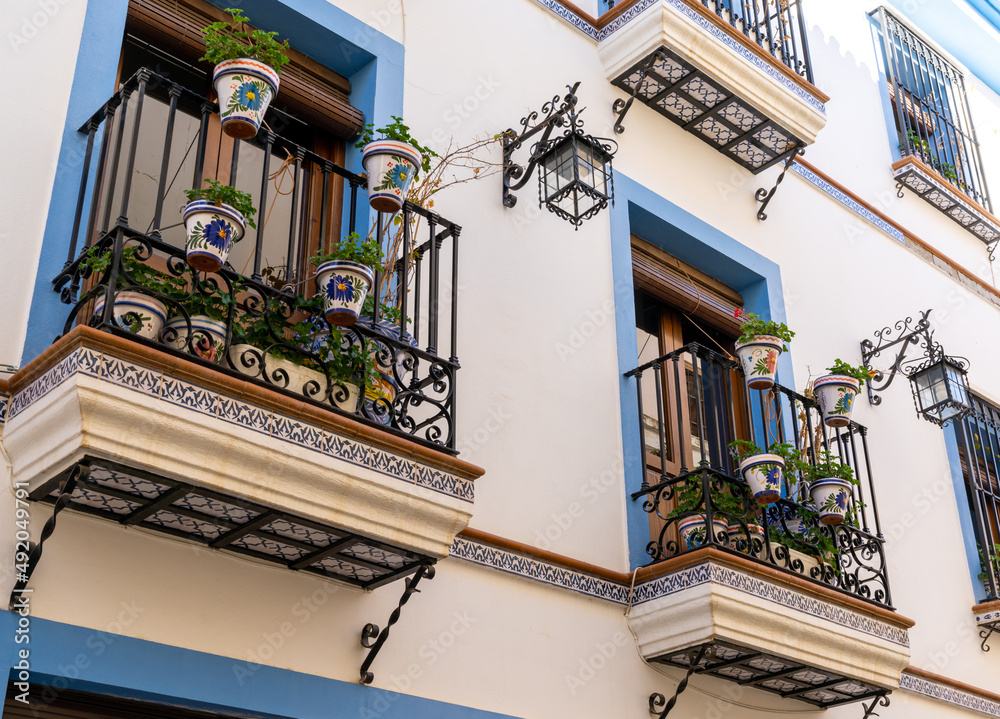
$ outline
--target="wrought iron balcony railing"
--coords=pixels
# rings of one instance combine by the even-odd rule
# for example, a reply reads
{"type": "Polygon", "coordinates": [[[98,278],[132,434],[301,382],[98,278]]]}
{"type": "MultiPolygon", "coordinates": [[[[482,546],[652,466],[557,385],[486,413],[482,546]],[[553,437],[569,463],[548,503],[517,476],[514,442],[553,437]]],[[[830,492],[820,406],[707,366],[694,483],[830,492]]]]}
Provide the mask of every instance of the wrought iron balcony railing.
{"type": "Polygon", "coordinates": [[[961,463],[969,493],[969,500],[979,551],[980,577],[986,594],[985,602],[1000,600],[1000,409],[977,397],[973,397],[974,410],[965,415],[956,425],[961,463]]]}
{"type": "MultiPolygon", "coordinates": [[[[800,0],[685,0],[692,4],[701,4],[790,69],[811,83],[813,79],[805,24],[800,0]]],[[[621,4],[621,0],[609,0],[609,9],[621,4]]]]}
{"type": "Polygon", "coordinates": [[[784,570],[852,596],[891,608],[887,569],[868,452],[866,428],[853,422],[839,430],[824,426],[817,402],[779,385],[767,391],[744,390],[737,363],[694,342],[625,374],[636,379],[646,472],[643,488],[632,495],[633,500],[643,499],[643,509],[651,516],[651,538],[647,550],[654,564],[692,549],[682,540],[679,525],[686,520],[701,518],[705,529],[695,542],[784,570]],[[774,504],[758,507],[727,446],[737,438],[752,439],[762,450],[776,442],[790,444],[812,465],[825,449],[852,468],[857,481],[846,521],[839,525],[821,524],[805,483],[795,472],[784,472],[780,499],[774,504]],[[676,510],[679,501],[684,502],[685,511],[676,510]]]}
{"type": "Polygon", "coordinates": [[[890,93],[899,137],[899,149],[903,157],[916,157],[985,209],[992,212],[982,168],[979,146],[966,102],[963,74],[883,7],[876,14],[880,20],[890,93]]]}
{"type": "Polygon", "coordinates": [[[82,322],[298,399],[444,451],[455,453],[454,411],[457,368],[458,256],[459,225],[408,202],[395,222],[379,213],[374,231],[381,237],[399,237],[398,252],[382,274],[376,273],[371,297],[358,323],[346,328],[330,327],[308,297],[315,287],[305,248],[308,241],[321,248],[329,234],[341,232],[340,214],[348,231],[354,233],[360,212],[369,212],[367,202],[358,208],[358,192],[366,180],[295,142],[264,129],[251,141],[234,141],[231,157],[212,159],[217,169],[228,166],[229,185],[250,181],[257,188],[258,229],[237,270],[228,263],[217,273],[198,273],[187,264],[180,222],[164,219],[164,200],[179,199],[174,184],[182,170],[193,172],[193,187],[200,187],[212,152],[222,153],[226,140],[210,142],[210,117],[218,108],[209,100],[143,68],[127,82],[80,129],[88,138],[67,263],[53,284],[64,302],[72,305],[63,332],[82,322]],[[122,292],[137,292],[164,303],[169,327],[149,339],[136,333],[142,311],[116,312],[115,300],[122,292]],[[271,154],[283,149],[292,185],[274,193],[271,154]],[[287,197],[277,245],[270,239],[279,223],[267,220],[278,196],[287,197]],[[205,306],[215,307],[219,337],[196,317],[205,306]],[[282,267],[261,267],[268,249],[285,252],[282,267]],[[101,133],[95,173],[90,174],[97,134],[101,133]],[[160,169],[154,177],[139,171],[152,165],[160,169]],[[186,153],[177,151],[178,140],[189,140],[186,153]],[[92,259],[104,257],[107,266],[95,268],[92,259]]]}

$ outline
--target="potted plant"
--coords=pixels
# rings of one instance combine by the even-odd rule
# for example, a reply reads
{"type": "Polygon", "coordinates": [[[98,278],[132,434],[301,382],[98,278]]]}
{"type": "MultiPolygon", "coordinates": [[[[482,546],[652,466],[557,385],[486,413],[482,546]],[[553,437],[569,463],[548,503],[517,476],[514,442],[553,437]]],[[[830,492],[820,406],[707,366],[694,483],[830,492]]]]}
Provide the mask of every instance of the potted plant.
{"type": "Polygon", "coordinates": [[[837,428],[849,425],[854,401],[860,389],[871,376],[866,368],[853,366],[844,362],[838,358],[828,370],[829,374],[818,377],[813,383],[813,390],[821,409],[824,422],[827,426],[837,428]]]}
{"type": "MultiPolygon", "coordinates": [[[[122,265],[125,275],[118,273],[113,310],[113,318],[116,325],[146,339],[155,341],[158,337],[166,319],[167,309],[164,303],[155,297],[140,290],[120,289],[131,281],[136,285],[161,295],[175,279],[151,267],[141,260],[138,246],[124,247],[122,254],[122,265]]],[[[100,253],[96,246],[90,249],[81,263],[81,267],[93,273],[104,273],[111,263],[112,253],[110,249],[100,253]]],[[[94,317],[102,318],[105,302],[105,293],[95,298],[94,317]]]]}
{"type": "Polygon", "coordinates": [[[286,53],[289,48],[288,41],[277,42],[276,33],[247,28],[248,19],[239,9],[227,8],[232,20],[214,23],[203,29],[206,51],[201,60],[214,63],[213,82],[218,98],[222,129],[227,135],[239,139],[249,139],[256,135],[268,106],[278,92],[280,68],[289,61],[286,53]]]}
{"type": "Polygon", "coordinates": [[[369,205],[376,211],[394,213],[401,209],[411,184],[418,179],[419,171],[430,172],[430,159],[437,156],[435,152],[416,141],[409,133],[409,128],[400,117],[391,115],[393,122],[375,131],[373,123],[366,125],[355,147],[362,151],[362,161],[368,180],[369,205]],[[375,140],[375,133],[381,136],[375,140]]]}
{"type": "Polygon", "coordinates": [[[189,201],[182,212],[187,234],[186,253],[188,263],[196,270],[206,272],[216,272],[225,264],[232,245],[242,239],[247,226],[257,229],[253,217],[256,211],[251,195],[214,180],[207,179],[207,187],[184,191],[189,201]]]}
{"type": "MultiPolygon", "coordinates": [[[[664,519],[669,520],[677,520],[676,526],[685,551],[695,549],[706,543],[707,522],[704,508],[702,478],[696,475],[684,482],[675,485],[674,496],[677,502],[675,507],[664,519]]],[[[713,537],[719,542],[730,536],[731,520],[744,517],[746,513],[741,498],[728,491],[711,491],[713,537]]],[[[738,522],[732,522],[733,526],[739,528],[738,522]]],[[[737,533],[743,532],[738,529],[737,533]]]]}
{"type": "Polygon", "coordinates": [[[370,236],[362,241],[357,233],[351,233],[327,252],[319,252],[310,259],[315,268],[318,296],[323,297],[324,315],[329,324],[340,326],[349,326],[355,323],[374,280],[374,269],[381,269],[382,253],[377,238],[370,236]]]}
{"type": "Polygon", "coordinates": [[[785,324],[763,319],[758,315],[737,308],[735,317],[741,320],[740,330],[741,334],[737,341],[735,349],[741,365],[748,388],[763,390],[773,386],[777,367],[777,359],[782,351],[787,351],[787,344],[795,334],[785,324]]]}
{"type": "Polygon", "coordinates": [[[728,445],[731,453],[739,463],[740,474],[747,483],[754,498],[759,505],[774,504],[781,496],[781,489],[786,460],[795,451],[789,443],[773,443],[766,452],[762,450],[753,442],[745,440],[736,440],[728,445]]]}
{"type": "Polygon", "coordinates": [[[161,332],[161,342],[178,350],[215,362],[221,359],[226,342],[228,316],[235,304],[234,294],[239,290],[235,286],[232,293],[213,286],[197,286],[189,288],[184,282],[183,286],[170,288],[167,294],[187,311],[188,317],[174,311],[161,332]]]}
{"type": "Polygon", "coordinates": [[[981,545],[979,548],[979,554],[980,566],[982,570],[978,575],[978,579],[982,582],[988,596],[994,591],[990,584],[989,575],[987,569],[990,563],[992,565],[993,575],[1000,582],[1000,543],[993,543],[989,559],[985,557],[981,545]]]}
{"type": "Polygon", "coordinates": [[[827,450],[822,450],[815,464],[806,464],[803,468],[804,477],[809,483],[810,496],[819,514],[819,522],[830,525],[842,524],[847,515],[852,501],[852,487],[859,484],[851,467],[840,462],[838,458],[827,450]]]}

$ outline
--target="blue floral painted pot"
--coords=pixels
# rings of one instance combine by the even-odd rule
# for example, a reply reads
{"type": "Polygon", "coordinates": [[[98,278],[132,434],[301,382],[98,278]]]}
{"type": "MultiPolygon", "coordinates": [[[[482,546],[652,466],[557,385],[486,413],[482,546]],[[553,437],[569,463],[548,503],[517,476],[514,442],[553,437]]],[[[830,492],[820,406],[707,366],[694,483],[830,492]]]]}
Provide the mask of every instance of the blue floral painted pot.
{"type": "Polygon", "coordinates": [[[346,260],[333,260],[322,264],[318,267],[316,279],[318,292],[324,303],[324,317],[330,324],[340,326],[351,326],[357,321],[361,308],[374,281],[374,273],[372,267],[346,260]]]}
{"type": "Polygon", "coordinates": [[[736,345],[735,349],[739,359],[748,389],[765,390],[774,385],[777,368],[777,360],[782,351],[784,344],[780,338],[766,335],[756,335],[752,341],[736,345]]]}
{"type": "MultiPolygon", "coordinates": [[[[136,291],[122,290],[116,293],[114,302],[113,315],[116,325],[146,339],[153,340],[157,339],[165,322],[167,313],[165,305],[160,301],[148,295],[136,291]]],[[[103,313],[104,305],[104,294],[96,298],[94,314],[99,316],[103,313]]]]}
{"type": "Polygon", "coordinates": [[[743,460],[740,464],[740,472],[749,486],[754,498],[759,505],[767,505],[775,502],[780,498],[784,466],[784,460],[781,456],[772,454],[758,454],[743,460]]]}
{"type": "MultiPolygon", "coordinates": [[[[706,522],[705,515],[693,515],[680,520],[677,525],[682,545],[687,551],[703,546],[706,542],[706,522]]],[[[712,523],[715,537],[726,536],[729,526],[727,521],[716,517],[712,523]]]]}
{"type": "Polygon", "coordinates": [[[160,341],[175,349],[192,354],[212,362],[218,361],[222,356],[222,351],[225,346],[226,334],[226,323],[204,315],[192,315],[190,319],[191,327],[189,344],[189,335],[187,322],[183,316],[171,318],[165,325],[160,336],[160,341]]]}
{"type": "Polygon", "coordinates": [[[213,71],[213,81],[218,97],[222,129],[228,136],[243,140],[255,137],[269,104],[277,94],[279,86],[279,76],[273,68],[261,62],[248,58],[238,58],[219,63],[213,71]]]}
{"type": "Polygon", "coordinates": [[[217,272],[225,263],[233,244],[241,239],[245,232],[246,223],[242,214],[226,203],[216,204],[203,200],[197,200],[187,204],[184,209],[183,216],[187,234],[186,253],[188,264],[196,270],[206,272],[217,272]]]}
{"type": "Polygon", "coordinates": [[[729,524],[727,528],[728,538],[731,546],[741,552],[756,555],[766,551],[764,544],[764,529],[759,524],[748,522],[746,525],[746,531],[741,524],[729,524]]]}
{"type": "Polygon", "coordinates": [[[369,204],[375,211],[393,213],[401,209],[407,193],[420,168],[422,155],[411,145],[393,140],[379,140],[366,144],[362,152],[362,160],[368,179],[369,204]]]}
{"type": "Polygon", "coordinates": [[[848,481],[835,477],[815,480],[810,486],[810,494],[818,512],[820,522],[829,525],[837,525],[843,523],[851,502],[852,494],[851,485],[848,481]]]}
{"type": "Polygon", "coordinates": [[[845,375],[832,374],[819,377],[813,382],[813,389],[823,414],[823,421],[827,426],[836,428],[848,426],[850,422],[853,405],[860,388],[860,383],[856,378],[845,375]]]}

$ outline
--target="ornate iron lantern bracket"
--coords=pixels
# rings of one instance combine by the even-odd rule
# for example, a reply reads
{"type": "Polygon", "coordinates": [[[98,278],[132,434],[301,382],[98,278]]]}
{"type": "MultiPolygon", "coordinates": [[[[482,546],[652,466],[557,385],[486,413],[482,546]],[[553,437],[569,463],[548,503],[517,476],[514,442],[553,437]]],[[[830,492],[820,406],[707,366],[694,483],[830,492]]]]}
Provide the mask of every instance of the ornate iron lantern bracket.
{"type": "Polygon", "coordinates": [[[8,608],[13,612],[17,606],[24,606],[28,603],[23,597],[23,593],[33,591],[27,588],[28,583],[42,555],[44,542],[53,534],[57,521],[57,516],[70,502],[78,482],[85,481],[89,475],[89,467],[78,463],[70,472],[61,484],[58,498],[55,503],[52,515],[43,526],[38,543],[29,543],[29,550],[27,559],[24,563],[16,562],[16,581],[10,596],[8,608]]]}
{"type": "Polygon", "coordinates": [[[785,175],[797,158],[805,153],[804,147],[799,146],[792,149],[781,172],[777,178],[774,187],[769,191],[762,187],[757,190],[755,194],[756,201],[762,203],[757,212],[757,216],[758,220],[763,221],[767,220],[766,208],[775,194],[785,175]]]}
{"type": "Polygon", "coordinates": [[[503,205],[508,208],[516,206],[517,198],[513,193],[526,185],[537,167],[539,175],[539,203],[553,213],[571,222],[576,228],[613,202],[613,183],[611,161],[618,148],[614,140],[598,138],[585,134],[577,109],[578,82],[569,87],[565,96],[556,96],[541,108],[542,118],[539,122],[539,112],[532,112],[520,120],[521,133],[509,128],[502,135],[503,157],[503,205]],[[513,159],[514,153],[530,139],[539,134],[540,138],[531,145],[526,165],[517,164],[513,159]],[[562,133],[552,137],[555,128],[563,128],[562,133]]]}
{"type": "Polygon", "coordinates": [[[990,647],[986,644],[994,633],[1000,635],[1000,621],[993,622],[981,625],[980,637],[983,639],[981,646],[983,652],[990,652],[990,647]]]}
{"type": "Polygon", "coordinates": [[[372,623],[366,624],[361,633],[360,642],[363,647],[370,650],[360,669],[360,683],[364,685],[370,685],[374,679],[374,674],[368,671],[377,655],[386,641],[391,627],[398,621],[403,605],[407,603],[411,595],[420,591],[417,587],[422,578],[433,579],[435,570],[431,563],[421,565],[413,576],[405,580],[406,587],[399,601],[397,608],[392,611],[384,629],[380,630],[378,626],[372,623]]]}
{"type": "Polygon", "coordinates": [[[866,339],[861,342],[863,365],[869,370],[868,393],[870,404],[878,406],[882,397],[875,393],[885,391],[898,373],[910,378],[916,408],[919,414],[933,423],[944,425],[970,410],[966,374],[969,363],[966,358],[946,355],[940,343],[934,340],[928,317],[931,309],[920,313],[919,319],[915,324],[910,316],[874,333],[878,344],[866,339]],[[896,356],[888,371],[876,370],[871,364],[881,353],[897,347],[896,356]],[[922,352],[919,357],[907,359],[907,352],[911,345],[918,345],[922,352]]]}
{"type": "Polygon", "coordinates": [[[636,97],[645,79],[657,62],[665,62],[667,58],[661,51],[657,50],[650,57],[646,64],[643,68],[631,92],[629,99],[626,101],[620,98],[616,99],[612,106],[612,112],[618,115],[613,129],[616,134],[621,134],[626,130],[622,122],[625,116],[633,104],[636,97]]]}
{"type": "Polygon", "coordinates": [[[714,656],[714,646],[705,644],[701,646],[696,653],[690,652],[691,661],[684,677],[679,683],[674,694],[668,702],[661,693],[653,693],[649,698],[649,710],[651,714],[656,714],[658,719],[665,719],[676,705],[679,695],[684,692],[688,685],[692,675],[702,672],[708,668],[707,664],[703,666],[701,664],[704,659],[708,659],[714,656]]]}

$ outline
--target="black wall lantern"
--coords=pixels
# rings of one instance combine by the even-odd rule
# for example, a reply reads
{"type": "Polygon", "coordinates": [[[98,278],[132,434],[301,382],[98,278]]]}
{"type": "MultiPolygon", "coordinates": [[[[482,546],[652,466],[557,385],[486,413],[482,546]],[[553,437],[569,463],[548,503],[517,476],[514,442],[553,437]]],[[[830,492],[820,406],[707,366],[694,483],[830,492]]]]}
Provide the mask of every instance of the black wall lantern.
{"type": "Polygon", "coordinates": [[[577,227],[613,202],[612,158],[617,151],[615,140],[597,138],[585,134],[576,110],[578,81],[564,97],[556,96],[542,107],[543,119],[535,125],[539,113],[533,112],[521,120],[522,131],[519,135],[511,128],[502,135],[504,164],[503,183],[503,204],[510,209],[518,200],[513,192],[525,186],[535,168],[539,166],[539,203],[577,227]],[[512,156],[526,141],[540,132],[544,134],[531,148],[526,167],[514,163],[512,156]],[[551,138],[556,127],[566,129],[559,137],[551,138]]]}
{"type": "Polygon", "coordinates": [[[910,378],[916,409],[927,420],[939,425],[944,425],[971,410],[970,396],[967,378],[968,359],[946,355],[941,345],[933,340],[933,334],[927,318],[932,310],[923,311],[916,325],[909,317],[875,333],[878,344],[874,345],[870,339],[861,342],[863,365],[871,371],[871,361],[890,347],[900,346],[887,378],[883,371],[875,371],[868,385],[869,402],[874,405],[880,404],[882,398],[874,393],[886,390],[898,372],[910,378]],[[914,359],[906,359],[906,353],[910,345],[918,345],[924,354],[914,359]]]}

